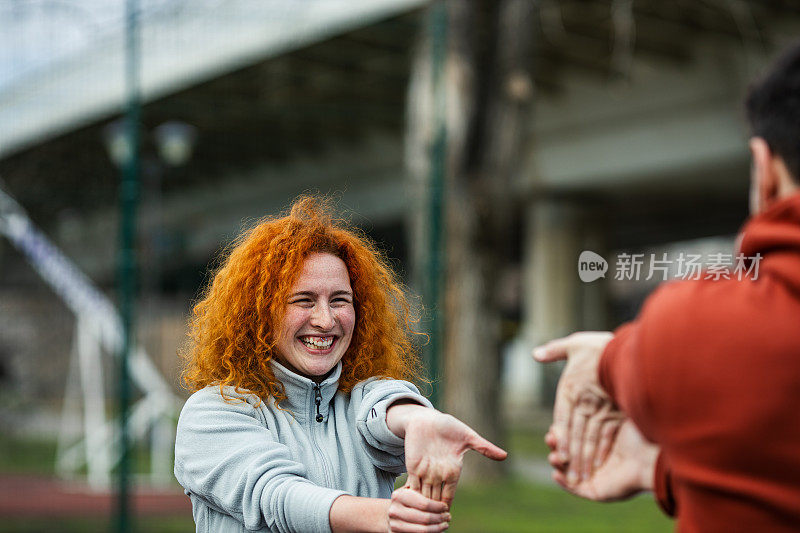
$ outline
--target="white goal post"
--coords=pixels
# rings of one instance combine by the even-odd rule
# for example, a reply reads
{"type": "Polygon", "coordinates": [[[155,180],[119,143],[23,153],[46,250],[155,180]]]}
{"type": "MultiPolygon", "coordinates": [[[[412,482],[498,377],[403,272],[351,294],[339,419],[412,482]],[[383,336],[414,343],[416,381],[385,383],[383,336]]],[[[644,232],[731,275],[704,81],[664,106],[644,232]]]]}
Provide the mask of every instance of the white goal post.
{"type": "MultiPolygon", "coordinates": [[[[34,269],[77,318],[66,388],[56,462],[56,472],[63,477],[76,477],[85,466],[90,487],[100,490],[111,488],[111,471],[120,459],[119,438],[116,419],[110,416],[106,404],[102,356],[118,358],[122,349],[123,333],[122,322],[115,306],[92,282],[88,277],[35,227],[23,209],[13,198],[0,188],[0,232],[23,254],[34,269]],[[82,419],[82,435],[76,439],[70,423],[77,415],[82,419]]],[[[129,431],[134,441],[151,437],[151,481],[158,484],[170,483],[172,476],[172,457],[174,441],[174,419],[182,403],[140,345],[134,345],[129,362],[129,376],[142,395],[130,408],[129,431]]]]}

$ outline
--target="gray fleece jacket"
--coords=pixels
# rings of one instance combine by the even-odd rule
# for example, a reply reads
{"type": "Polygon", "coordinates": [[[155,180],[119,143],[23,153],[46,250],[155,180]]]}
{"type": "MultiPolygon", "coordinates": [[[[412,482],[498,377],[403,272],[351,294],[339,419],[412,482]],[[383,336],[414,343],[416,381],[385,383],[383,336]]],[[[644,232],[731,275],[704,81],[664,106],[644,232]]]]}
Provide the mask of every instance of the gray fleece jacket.
{"type": "Polygon", "coordinates": [[[401,399],[411,399],[424,405],[431,406],[413,384],[404,381],[372,378],[360,383],[348,394],[337,392],[342,363],[319,385],[272,361],[274,374],[284,385],[287,397],[278,407],[271,398],[260,402],[254,394],[236,393],[232,387],[225,387],[225,395],[233,400],[223,400],[218,386],[210,386],[193,394],[184,405],[178,422],[175,452],[175,476],[191,499],[197,532],[219,533],[248,531],[313,533],[330,531],[329,512],[333,501],[342,494],[367,497],[390,498],[396,476],[405,471],[403,440],[392,433],[386,423],[386,411],[390,404],[401,399]]]}

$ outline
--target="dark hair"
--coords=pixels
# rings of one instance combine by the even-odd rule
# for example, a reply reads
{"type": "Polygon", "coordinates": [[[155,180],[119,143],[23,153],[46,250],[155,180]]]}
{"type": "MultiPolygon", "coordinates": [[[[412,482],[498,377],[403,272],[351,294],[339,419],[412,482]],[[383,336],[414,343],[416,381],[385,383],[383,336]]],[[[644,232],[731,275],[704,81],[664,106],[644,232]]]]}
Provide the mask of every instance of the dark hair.
{"type": "Polygon", "coordinates": [[[745,102],[747,117],[750,123],[752,135],[764,139],[774,154],[780,156],[783,160],[796,183],[800,184],[800,42],[796,42],[781,54],[770,70],[761,78],[757,80],[750,86],[745,102]]]}

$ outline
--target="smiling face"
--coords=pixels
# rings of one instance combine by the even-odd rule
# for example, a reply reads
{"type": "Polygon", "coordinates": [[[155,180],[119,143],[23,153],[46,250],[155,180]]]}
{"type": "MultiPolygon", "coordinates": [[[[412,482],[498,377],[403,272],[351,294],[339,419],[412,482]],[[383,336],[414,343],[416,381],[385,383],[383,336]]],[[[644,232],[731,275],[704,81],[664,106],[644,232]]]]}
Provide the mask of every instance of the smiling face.
{"type": "Polygon", "coordinates": [[[350,345],[355,323],[355,312],[347,265],[339,258],[329,253],[313,253],[304,260],[301,274],[291,290],[276,346],[276,355],[279,362],[297,373],[319,382],[332,370],[341,359],[350,345]]]}

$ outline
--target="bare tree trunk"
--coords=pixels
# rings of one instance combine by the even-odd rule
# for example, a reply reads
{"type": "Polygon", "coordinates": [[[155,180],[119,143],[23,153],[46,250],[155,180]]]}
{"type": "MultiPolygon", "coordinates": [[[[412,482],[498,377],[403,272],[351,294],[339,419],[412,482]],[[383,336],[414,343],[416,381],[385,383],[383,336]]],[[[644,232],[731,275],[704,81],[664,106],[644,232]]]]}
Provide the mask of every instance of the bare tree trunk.
{"type": "MultiPolygon", "coordinates": [[[[528,0],[447,0],[448,24],[448,53],[445,67],[448,168],[445,202],[445,248],[444,409],[465,421],[487,438],[502,445],[504,434],[499,402],[501,363],[500,313],[495,288],[499,273],[508,260],[512,232],[519,210],[514,178],[527,137],[528,116],[533,90],[530,73],[534,2],[528,0]]],[[[410,121],[409,146],[425,147],[425,128],[419,128],[426,107],[433,116],[431,101],[423,104],[424,78],[431,69],[423,46],[416,62],[409,102],[410,121]]],[[[492,478],[503,474],[503,465],[469,454],[464,477],[492,478]]]]}

